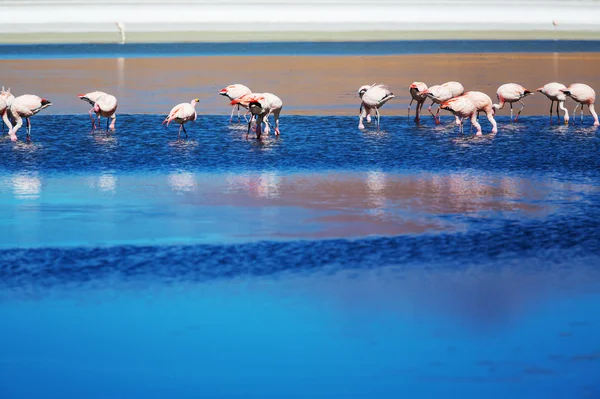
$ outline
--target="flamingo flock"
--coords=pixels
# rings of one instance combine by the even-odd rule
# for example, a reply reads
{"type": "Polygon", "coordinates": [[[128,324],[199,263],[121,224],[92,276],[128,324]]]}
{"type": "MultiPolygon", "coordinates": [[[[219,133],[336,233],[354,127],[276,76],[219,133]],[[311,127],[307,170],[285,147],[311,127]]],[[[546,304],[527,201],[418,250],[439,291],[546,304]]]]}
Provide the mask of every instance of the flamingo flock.
{"type": "MultiPolygon", "coordinates": [[[[409,87],[409,92],[411,96],[411,101],[409,105],[409,118],[411,104],[416,101],[416,115],[414,119],[416,124],[420,124],[422,107],[427,99],[431,98],[432,102],[428,109],[433,117],[436,124],[440,124],[439,109],[450,111],[455,116],[457,124],[461,125],[461,133],[463,129],[463,119],[470,119],[477,131],[476,135],[482,135],[481,127],[477,120],[479,113],[484,112],[492,127],[492,134],[497,132],[497,124],[494,118],[496,112],[504,108],[507,102],[510,108],[511,121],[517,121],[526,104],[521,100],[535,93],[516,83],[509,83],[501,85],[496,92],[498,103],[494,104],[489,96],[479,91],[470,91],[465,93],[461,84],[457,82],[449,82],[429,87],[423,82],[413,82],[409,87]],[[514,103],[520,103],[521,106],[515,118],[513,106],[514,103]],[[440,105],[435,115],[430,109],[435,103],[440,105]]],[[[580,83],[573,84],[568,87],[556,82],[551,82],[535,90],[541,93],[551,100],[550,111],[550,123],[552,123],[553,105],[556,101],[556,116],[560,120],[559,109],[563,111],[565,124],[569,124],[569,114],[564,105],[568,96],[577,103],[573,115],[581,105],[581,123],[583,123],[583,108],[586,104],[594,120],[594,126],[600,126],[597,114],[594,107],[595,99],[595,92],[590,86],[580,83]]],[[[362,119],[359,123],[359,128],[362,128],[362,119]]]]}
{"type": "MultiPolygon", "coordinates": [[[[408,106],[409,118],[412,103],[416,102],[414,122],[419,125],[422,119],[422,108],[427,100],[431,100],[428,110],[437,125],[441,123],[440,110],[450,111],[463,134],[463,123],[465,119],[471,120],[471,126],[476,128],[476,135],[482,135],[482,129],[478,121],[479,113],[484,112],[492,127],[491,133],[496,133],[498,129],[494,116],[509,103],[511,121],[517,121],[525,106],[522,100],[535,93],[516,83],[501,84],[496,93],[498,103],[494,103],[488,95],[479,91],[465,91],[463,85],[458,82],[452,81],[428,87],[425,83],[416,81],[409,86],[411,100],[408,106]],[[521,106],[515,117],[513,107],[518,102],[521,106]],[[435,113],[431,110],[437,103],[438,107],[435,113]]],[[[284,102],[273,93],[254,93],[247,86],[240,84],[232,84],[222,89],[217,93],[229,99],[231,107],[230,124],[237,108],[238,124],[241,120],[240,108],[245,108],[244,118],[248,125],[246,139],[253,130],[259,140],[263,134],[269,134],[271,130],[269,116],[273,115],[275,135],[280,136],[279,121],[284,102]]],[[[7,89],[1,88],[0,95],[0,114],[4,123],[8,128],[8,134],[12,142],[17,140],[17,132],[26,122],[26,139],[30,142],[31,130],[31,117],[53,104],[50,100],[34,95],[27,94],[16,97],[7,89]]],[[[583,112],[586,105],[594,119],[594,126],[600,125],[595,108],[595,92],[588,84],[576,83],[567,86],[554,81],[534,90],[545,95],[550,101],[550,124],[555,110],[557,119],[560,122],[560,111],[563,112],[564,123],[568,124],[570,120],[565,103],[569,96],[576,104],[573,114],[573,124],[577,110],[581,105],[581,123],[583,123],[583,112]]],[[[358,129],[365,129],[364,121],[370,124],[372,113],[376,118],[376,128],[380,127],[380,108],[395,97],[387,86],[375,83],[361,86],[358,91],[360,101],[358,129]]],[[[100,91],[95,91],[77,95],[80,99],[90,104],[89,114],[93,129],[100,128],[101,117],[106,118],[106,131],[115,131],[118,102],[116,96],[100,91]]],[[[188,137],[185,124],[197,120],[196,104],[201,100],[196,98],[188,102],[181,103],[173,107],[163,122],[168,127],[171,122],[179,123],[178,140],[183,132],[188,137]]]]}

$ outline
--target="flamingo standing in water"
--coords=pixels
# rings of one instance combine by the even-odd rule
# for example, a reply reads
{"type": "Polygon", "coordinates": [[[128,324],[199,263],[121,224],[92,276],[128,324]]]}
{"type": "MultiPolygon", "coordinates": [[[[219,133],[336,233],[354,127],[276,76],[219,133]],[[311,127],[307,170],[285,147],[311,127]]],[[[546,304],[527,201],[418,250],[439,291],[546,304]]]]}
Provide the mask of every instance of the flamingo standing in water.
{"type": "Polygon", "coordinates": [[[597,113],[596,114],[594,104],[595,102],[595,92],[589,85],[578,83],[574,83],[576,84],[571,84],[568,88],[560,90],[564,93],[578,103],[574,110],[573,115],[573,123],[575,120],[575,116],[577,108],[581,105],[581,123],[583,123],[583,109],[584,105],[588,105],[588,108],[594,119],[594,126],[600,126],[597,113]]]}
{"type": "Polygon", "coordinates": [[[477,108],[475,104],[466,96],[458,96],[460,97],[453,98],[443,103],[439,108],[452,112],[455,116],[461,120],[460,127],[461,135],[463,132],[463,126],[462,119],[466,118],[470,118],[472,125],[476,127],[477,131],[476,136],[482,136],[481,126],[477,121],[477,108]]]}
{"type": "Polygon", "coordinates": [[[90,118],[92,122],[92,129],[96,128],[96,123],[92,114],[95,113],[98,120],[98,127],[100,127],[101,116],[112,119],[109,128],[109,119],[107,119],[107,131],[115,129],[116,118],[115,114],[118,103],[116,97],[101,91],[96,91],[78,95],[79,98],[93,105],[89,112],[90,118]]]}
{"type": "Polygon", "coordinates": [[[359,95],[361,99],[360,115],[358,129],[364,129],[363,119],[370,114],[371,110],[375,110],[377,118],[377,127],[379,130],[380,124],[380,117],[379,108],[391,99],[395,97],[391,91],[385,86],[381,84],[377,84],[370,86],[364,86],[359,89],[359,95]]]}
{"type": "MultiPolygon", "coordinates": [[[[15,97],[10,92],[10,87],[6,91],[3,86],[0,92],[0,114],[4,122],[10,131],[13,127],[9,116],[9,110],[12,103],[15,97]]],[[[4,125],[2,125],[2,130],[4,133],[4,125]]]]}
{"type": "Polygon", "coordinates": [[[25,118],[27,123],[27,141],[30,141],[31,123],[29,118],[44,109],[52,105],[52,103],[47,99],[32,95],[26,94],[14,98],[10,107],[10,112],[13,119],[16,123],[9,131],[11,141],[17,141],[16,133],[23,126],[23,118],[25,118]]]}
{"type": "Polygon", "coordinates": [[[432,102],[428,108],[428,110],[433,117],[436,124],[440,124],[439,115],[440,109],[438,108],[435,115],[431,110],[434,104],[442,104],[454,97],[452,93],[449,88],[441,85],[435,85],[430,87],[424,91],[422,93],[432,100],[432,102]]]}
{"type": "MultiPolygon", "coordinates": [[[[227,97],[231,101],[235,100],[245,95],[251,94],[252,92],[248,87],[241,84],[234,84],[226,87],[220,90],[219,94],[227,97]]],[[[247,110],[247,107],[240,103],[237,104],[238,116],[238,123],[240,120],[240,105],[245,107],[247,110]]],[[[231,123],[236,106],[234,104],[231,114],[229,123],[231,123]]],[[[244,118],[246,118],[246,114],[244,114],[244,118]]]]}
{"type": "Polygon", "coordinates": [[[497,124],[494,118],[494,113],[492,99],[486,94],[482,92],[476,91],[470,91],[461,96],[470,100],[475,106],[477,110],[477,117],[479,116],[479,112],[484,112],[487,118],[492,125],[492,129],[491,133],[497,133],[497,124]]]}
{"type": "Polygon", "coordinates": [[[525,88],[521,85],[514,83],[508,83],[500,86],[497,91],[497,97],[500,104],[493,104],[494,110],[499,110],[503,108],[506,102],[510,104],[511,114],[511,121],[513,121],[513,108],[513,103],[518,102],[522,104],[521,108],[517,114],[517,116],[514,121],[518,121],[518,118],[523,109],[525,104],[520,100],[529,95],[533,95],[533,93],[525,88]]]}
{"type": "Polygon", "coordinates": [[[409,90],[412,98],[409,104],[408,109],[408,117],[410,117],[410,110],[413,100],[417,102],[416,110],[415,123],[419,124],[422,107],[427,97],[424,93],[428,88],[426,84],[422,82],[414,82],[409,86],[409,90]]]}
{"type": "Polygon", "coordinates": [[[187,139],[188,136],[184,124],[190,121],[195,121],[197,118],[195,107],[199,101],[198,97],[189,103],[181,103],[172,108],[169,114],[162,124],[167,123],[167,128],[171,120],[180,125],[178,133],[178,140],[180,137],[180,135],[182,128],[187,139]]]}
{"type": "Polygon", "coordinates": [[[564,121],[567,125],[569,121],[569,116],[568,111],[564,105],[567,96],[562,90],[567,89],[565,85],[555,82],[551,82],[535,90],[544,94],[547,98],[551,100],[550,113],[550,123],[552,123],[552,118],[553,108],[554,102],[557,102],[556,111],[557,116],[557,120],[560,121],[559,108],[564,111],[564,121]]]}
{"type": "Polygon", "coordinates": [[[253,93],[241,97],[232,101],[230,105],[235,105],[239,104],[246,105],[253,116],[248,123],[248,129],[246,138],[248,138],[254,118],[256,116],[256,130],[257,138],[260,139],[262,131],[262,122],[265,122],[265,134],[269,134],[270,128],[269,130],[268,116],[273,114],[275,123],[275,134],[280,136],[279,123],[279,119],[283,104],[282,100],[277,96],[271,93],[263,93],[261,94],[253,93]]]}

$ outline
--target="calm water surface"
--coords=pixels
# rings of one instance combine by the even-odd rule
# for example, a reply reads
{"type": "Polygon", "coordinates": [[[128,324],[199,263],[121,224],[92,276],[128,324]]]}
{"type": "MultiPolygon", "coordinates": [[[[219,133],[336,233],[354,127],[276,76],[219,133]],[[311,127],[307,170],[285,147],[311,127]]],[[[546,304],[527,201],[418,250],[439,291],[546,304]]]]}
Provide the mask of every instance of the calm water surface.
{"type": "Polygon", "coordinates": [[[460,136],[446,115],[444,125],[415,127],[404,117],[383,117],[381,130],[357,131],[357,118],[282,116],[280,137],[245,140],[245,125],[228,124],[228,116],[203,116],[188,128],[189,139],[176,141],[176,127],[161,126],[162,115],[122,115],[115,134],[88,130],[88,115],[34,116],[31,143],[11,143],[5,135],[0,140],[0,224],[3,237],[0,254],[0,398],[211,397],[337,397],[600,398],[600,136],[587,117],[583,126],[548,125],[548,118],[526,117],[514,124],[500,116],[498,134],[481,137],[460,136]]]}

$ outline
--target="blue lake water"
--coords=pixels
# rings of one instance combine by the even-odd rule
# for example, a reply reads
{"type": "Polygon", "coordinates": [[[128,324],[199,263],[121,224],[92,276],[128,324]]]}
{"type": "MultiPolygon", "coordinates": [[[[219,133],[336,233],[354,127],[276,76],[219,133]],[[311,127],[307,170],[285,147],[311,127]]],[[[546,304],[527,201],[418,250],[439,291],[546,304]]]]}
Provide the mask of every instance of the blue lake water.
{"type": "Polygon", "coordinates": [[[427,54],[444,53],[521,53],[525,52],[540,53],[558,52],[562,53],[579,52],[600,52],[600,41],[590,40],[410,40],[404,41],[311,42],[296,42],[186,43],[130,43],[126,44],[104,43],[62,44],[0,44],[0,60],[12,59],[77,58],[116,58],[206,56],[234,56],[321,55],[335,56],[348,55],[365,55],[427,54]]]}
{"type": "Polygon", "coordinates": [[[499,116],[499,134],[478,137],[460,135],[446,114],[438,127],[428,117],[420,128],[404,117],[383,115],[381,129],[357,130],[358,117],[281,116],[281,136],[245,140],[245,125],[228,123],[228,116],[204,115],[188,127],[189,139],[177,140],[177,126],[161,126],[163,115],[121,115],[115,133],[90,132],[88,115],[39,115],[32,118],[32,143],[11,143],[5,134],[0,140],[0,229],[0,398],[205,397],[209,398],[330,397],[600,398],[600,135],[588,115],[582,126],[549,125],[546,117],[525,117],[515,124],[499,116]]]}

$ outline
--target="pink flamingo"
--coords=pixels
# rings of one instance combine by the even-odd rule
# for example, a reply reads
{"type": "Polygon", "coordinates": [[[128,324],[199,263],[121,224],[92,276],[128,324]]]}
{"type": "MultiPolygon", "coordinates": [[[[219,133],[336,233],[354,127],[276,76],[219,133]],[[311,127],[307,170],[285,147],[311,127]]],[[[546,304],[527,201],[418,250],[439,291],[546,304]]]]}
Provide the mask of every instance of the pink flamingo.
{"type": "Polygon", "coordinates": [[[409,90],[412,98],[409,104],[408,109],[408,117],[410,117],[410,110],[413,100],[417,102],[416,110],[415,123],[419,124],[420,120],[420,116],[423,104],[427,98],[426,94],[423,94],[428,88],[426,84],[422,82],[414,82],[409,86],[409,90]]]}
{"type": "MultiPolygon", "coordinates": [[[[96,126],[95,119],[93,115],[94,113],[94,106],[97,99],[102,95],[106,94],[105,92],[99,91],[94,91],[84,94],[79,94],[78,96],[80,99],[85,101],[89,103],[92,107],[89,112],[89,114],[92,124],[92,128],[93,130],[96,126]]],[[[100,126],[100,117],[97,113],[96,115],[98,119],[98,126],[100,126]]]]}
{"type": "Polygon", "coordinates": [[[23,126],[23,118],[25,118],[27,123],[27,141],[30,141],[31,126],[30,117],[36,114],[42,110],[52,105],[52,104],[49,100],[33,95],[26,94],[14,98],[10,107],[10,112],[13,119],[16,123],[9,132],[12,141],[17,141],[16,133],[23,126]]]}
{"type": "Polygon", "coordinates": [[[271,93],[263,93],[261,94],[253,93],[241,97],[232,101],[230,104],[233,105],[242,104],[242,106],[246,105],[252,115],[252,117],[248,123],[248,129],[246,138],[248,138],[254,118],[256,116],[256,130],[257,138],[260,139],[262,130],[262,122],[265,122],[265,134],[269,134],[270,128],[269,130],[268,116],[273,114],[275,123],[275,134],[280,136],[279,123],[279,119],[283,104],[282,100],[277,96],[271,93]]]}
{"type": "Polygon", "coordinates": [[[450,81],[440,85],[450,90],[451,94],[452,93],[452,98],[460,96],[465,92],[463,85],[461,83],[454,81],[450,81]]]}
{"type": "MultiPolygon", "coordinates": [[[[13,127],[9,116],[9,110],[12,103],[15,97],[10,92],[10,87],[6,91],[3,86],[0,92],[0,115],[2,115],[2,119],[10,131],[13,127]]],[[[3,131],[4,133],[4,125],[2,125],[3,131]]]]}
{"type": "Polygon", "coordinates": [[[557,102],[556,111],[557,116],[557,120],[560,121],[559,108],[564,111],[564,121],[567,125],[569,121],[569,117],[568,110],[564,106],[565,101],[567,96],[562,90],[566,89],[566,86],[560,83],[555,82],[551,82],[535,90],[544,94],[547,98],[551,100],[550,113],[550,123],[552,123],[552,118],[553,108],[554,102],[557,102]]]}
{"type": "MultiPolygon", "coordinates": [[[[368,90],[373,87],[377,85],[374,83],[370,85],[364,85],[359,88],[357,93],[360,99],[361,98],[362,100],[362,95],[368,90]]],[[[369,124],[371,121],[371,112],[374,110],[369,110],[369,111],[366,116],[366,120],[369,124]]],[[[362,113],[363,109],[363,104],[361,100],[361,104],[359,108],[359,115],[362,113]]]]}
{"type": "Polygon", "coordinates": [[[481,126],[477,121],[477,107],[468,97],[464,96],[459,97],[453,98],[443,103],[439,108],[452,112],[455,116],[461,120],[460,127],[461,135],[463,132],[463,127],[462,118],[470,118],[472,125],[476,127],[477,131],[476,136],[482,136],[481,126]]]}
{"type": "Polygon", "coordinates": [[[189,103],[181,103],[172,108],[169,114],[162,124],[167,123],[167,128],[171,120],[180,125],[178,133],[178,141],[179,139],[182,128],[187,138],[188,136],[184,124],[190,121],[195,121],[197,118],[195,107],[199,101],[198,97],[189,103]]]}
{"type": "Polygon", "coordinates": [[[366,117],[368,122],[371,110],[375,110],[377,118],[377,127],[379,130],[380,124],[380,117],[379,108],[391,99],[395,97],[391,91],[385,86],[381,84],[373,84],[375,85],[361,87],[359,91],[359,96],[361,99],[360,115],[358,129],[364,129],[363,119],[366,117]]]}
{"type": "MultiPolygon", "coordinates": [[[[234,84],[226,87],[220,90],[219,94],[227,97],[231,101],[235,100],[245,95],[251,94],[252,92],[247,86],[240,84],[234,84]]],[[[236,106],[233,106],[229,122],[231,123],[236,106]]],[[[238,123],[240,120],[240,106],[241,104],[237,104],[238,116],[238,123]]],[[[247,111],[244,115],[245,120],[247,112],[248,113],[247,111]]]]}
{"type": "Polygon", "coordinates": [[[92,128],[96,128],[95,120],[91,113],[95,113],[98,119],[98,127],[100,127],[100,122],[101,116],[112,119],[109,128],[109,119],[107,119],[107,131],[115,129],[116,118],[115,114],[118,104],[116,97],[101,91],[95,91],[88,93],[78,95],[79,98],[91,104],[92,108],[89,112],[90,118],[92,121],[92,128]]]}
{"type": "Polygon", "coordinates": [[[524,104],[521,99],[529,95],[533,95],[533,93],[522,86],[518,84],[514,83],[508,83],[500,86],[497,91],[497,97],[500,104],[493,104],[494,110],[499,110],[503,108],[506,102],[510,104],[511,114],[511,121],[513,121],[513,103],[518,102],[522,104],[522,106],[514,120],[517,121],[520,114],[524,108],[524,104]]]}
{"type": "Polygon", "coordinates": [[[439,115],[440,110],[438,107],[436,114],[433,113],[431,109],[434,104],[442,104],[454,97],[452,93],[449,88],[441,85],[434,85],[422,92],[422,93],[432,100],[432,102],[428,108],[428,110],[433,117],[436,124],[440,124],[439,115]]]}
{"type": "Polygon", "coordinates": [[[596,114],[594,104],[595,102],[595,92],[589,85],[578,83],[574,83],[576,84],[571,84],[568,88],[560,90],[564,93],[578,103],[574,110],[573,115],[573,122],[575,122],[575,117],[577,108],[581,105],[581,123],[583,123],[583,109],[584,105],[588,105],[588,108],[594,119],[594,126],[600,126],[597,113],[596,114]]]}
{"type": "Polygon", "coordinates": [[[484,112],[487,118],[492,125],[492,129],[491,133],[497,133],[497,124],[494,118],[494,113],[492,99],[486,94],[482,92],[476,91],[470,91],[461,96],[471,100],[475,106],[477,110],[477,117],[479,116],[479,112],[484,112]]]}

